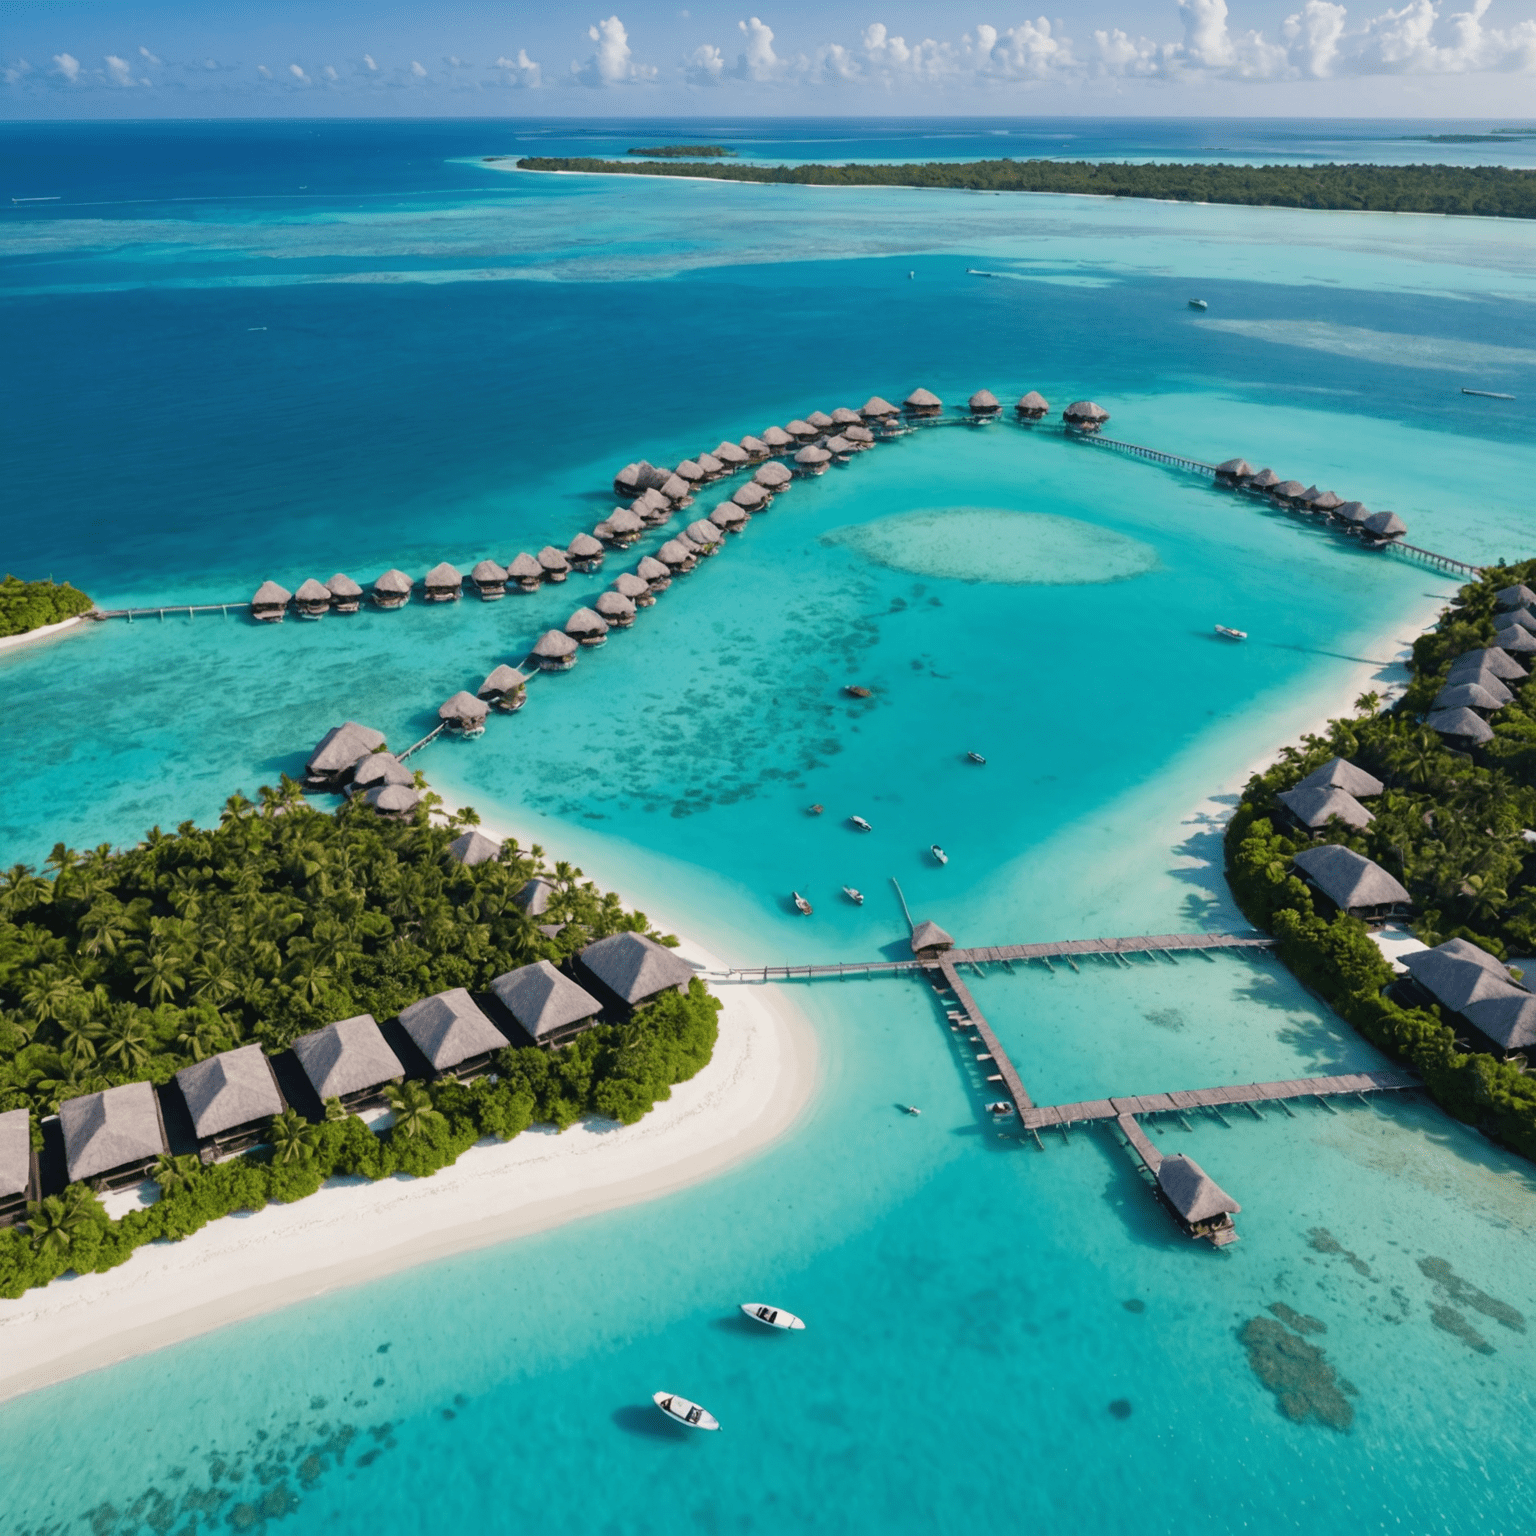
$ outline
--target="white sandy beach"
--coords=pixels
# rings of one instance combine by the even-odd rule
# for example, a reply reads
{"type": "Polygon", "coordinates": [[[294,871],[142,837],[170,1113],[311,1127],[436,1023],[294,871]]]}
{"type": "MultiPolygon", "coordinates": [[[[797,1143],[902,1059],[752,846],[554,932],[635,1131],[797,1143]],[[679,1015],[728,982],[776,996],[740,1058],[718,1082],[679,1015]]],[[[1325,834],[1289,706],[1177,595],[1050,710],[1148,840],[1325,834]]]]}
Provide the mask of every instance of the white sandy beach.
{"type": "Polygon", "coordinates": [[[81,625],[83,616],[76,615],[53,624],[38,627],[16,635],[0,637],[0,652],[19,648],[39,641],[56,637],[81,625]]]}

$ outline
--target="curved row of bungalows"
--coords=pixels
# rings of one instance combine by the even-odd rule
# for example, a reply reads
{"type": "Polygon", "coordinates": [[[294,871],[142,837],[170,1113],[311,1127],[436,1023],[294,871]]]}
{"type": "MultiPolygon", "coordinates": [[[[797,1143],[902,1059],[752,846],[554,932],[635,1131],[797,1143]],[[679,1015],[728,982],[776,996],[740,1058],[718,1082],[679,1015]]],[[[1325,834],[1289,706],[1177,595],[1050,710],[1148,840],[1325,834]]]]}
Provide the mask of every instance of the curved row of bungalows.
{"type": "Polygon", "coordinates": [[[1218,483],[1259,493],[1290,510],[1304,515],[1325,517],[1336,529],[1359,538],[1368,548],[1380,548],[1406,535],[1407,526],[1396,513],[1389,511],[1372,512],[1360,501],[1344,501],[1335,492],[1292,480],[1283,480],[1269,467],[1255,471],[1245,458],[1233,458],[1215,467],[1214,475],[1218,483]]]}
{"type": "Polygon", "coordinates": [[[1499,615],[1500,621],[1509,621],[1495,634],[1495,645],[1466,653],[1454,660],[1444,685],[1434,699],[1424,722],[1456,750],[1469,751],[1495,738],[1489,718],[1514,700],[1514,687],[1529,675],[1516,659],[1516,655],[1536,656],[1536,612],[1524,609],[1499,615]]]}
{"type": "Polygon", "coordinates": [[[1378,796],[1385,790],[1382,782],[1343,758],[1335,757],[1292,787],[1276,796],[1286,818],[1294,828],[1309,836],[1323,834],[1334,820],[1351,830],[1363,830],[1375,819],[1372,814],[1360,801],[1378,796]]]}
{"type": "Polygon", "coordinates": [[[338,792],[350,782],[357,767],[366,757],[385,748],[386,740],[383,733],[353,721],[348,721],[327,731],[317,744],[305,765],[304,783],[308,788],[338,792]]]}
{"type": "Polygon", "coordinates": [[[1536,1044],[1536,996],[1515,981],[1505,964],[1472,942],[1457,937],[1440,945],[1400,955],[1398,961],[1407,974],[1388,989],[1388,995],[1407,1007],[1424,1007],[1433,1003],[1476,1038],[1478,1047],[1498,1054],[1525,1050],[1536,1044]]]}

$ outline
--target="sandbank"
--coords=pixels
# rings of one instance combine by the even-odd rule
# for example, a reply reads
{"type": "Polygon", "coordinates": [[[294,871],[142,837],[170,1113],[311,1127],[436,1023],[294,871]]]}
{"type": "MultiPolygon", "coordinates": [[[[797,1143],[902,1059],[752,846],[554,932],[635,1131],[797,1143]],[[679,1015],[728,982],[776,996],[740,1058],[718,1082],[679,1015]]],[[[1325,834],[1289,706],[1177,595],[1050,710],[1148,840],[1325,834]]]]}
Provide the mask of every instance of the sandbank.
{"type": "Polygon", "coordinates": [[[44,639],[51,638],[80,625],[85,615],[75,615],[55,623],[35,628],[16,635],[0,637],[0,653],[44,639]]]}

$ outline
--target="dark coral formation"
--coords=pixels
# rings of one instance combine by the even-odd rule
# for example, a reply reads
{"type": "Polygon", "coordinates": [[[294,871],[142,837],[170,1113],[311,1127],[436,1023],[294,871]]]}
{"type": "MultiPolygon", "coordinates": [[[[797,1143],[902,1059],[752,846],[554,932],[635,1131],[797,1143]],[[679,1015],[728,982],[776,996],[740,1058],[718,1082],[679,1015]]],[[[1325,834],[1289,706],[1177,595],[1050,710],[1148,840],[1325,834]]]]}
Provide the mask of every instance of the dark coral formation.
{"type": "Polygon", "coordinates": [[[1132,1415],[1133,1409],[1131,1402],[1127,1399],[1122,1398],[1111,1401],[1108,1406],[1109,1413],[1118,1420],[1126,1420],[1132,1415]]]}
{"type": "Polygon", "coordinates": [[[1252,1317],[1239,1333],[1254,1373],[1277,1398],[1280,1411],[1298,1424],[1313,1418],[1341,1432],[1349,1430],[1353,1420],[1353,1409],[1345,1394],[1345,1384],[1338,1380],[1323,1351],[1268,1317],[1252,1317]]]}
{"type": "Polygon", "coordinates": [[[1315,1251],[1328,1255],[1342,1256],[1357,1272],[1366,1277],[1372,1276],[1370,1266],[1356,1255],[1342,1246],[1325,1227],[1311,1229],[1308,1235],[1309,1244],[1315,1251]]]}
{"type": "Polygon", "coordinates": [[[1449,1305],[1432,1305],[1431,1316],[1434,1326],[1462,1340],[1468,1347],[1481,1354],[1493,1354],[1494,1348],[1471,1325],[1463,1315],[1449,1305]]]}
{"type": "Polygon", "coordinates": [[[1299,1313],[1282,1302],[1275,1302],[1268,1305],[1268,1310],[1297,1334],[1320,1334],[1327,1332],[1326,1326],[1320,1319],[1299,1313]]]}
{"type": "Polygon", "coordinates": [[[1525,1316],[1512,1306],[1487,1294],[1456,1275],[1449,1262],[1438,1257],[1425,1257],[1418,1262],[1422,1273],[1436,1285],[1437,1293],[1449,1300],[1470,1307],[1513,1331],[1523,1333],[1527,1330],[1525,1316]]]}

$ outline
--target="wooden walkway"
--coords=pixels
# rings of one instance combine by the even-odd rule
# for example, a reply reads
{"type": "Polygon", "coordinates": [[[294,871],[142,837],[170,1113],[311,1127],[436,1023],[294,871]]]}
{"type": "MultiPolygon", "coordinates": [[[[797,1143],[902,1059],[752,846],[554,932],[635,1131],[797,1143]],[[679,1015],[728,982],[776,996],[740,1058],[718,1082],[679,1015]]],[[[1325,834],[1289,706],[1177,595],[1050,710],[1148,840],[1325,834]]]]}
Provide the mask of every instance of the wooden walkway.
{"type": "Polygon", "coordinates": [[[954,994],[969,1026],[979,1035],[996,1070],[987,1077],[997,1076],[1018,1112],[1023,1114],[1033,1109],[1033,1104],[1017,1072],[974,999],[958,975],[952,962],[946,955],[934,967],[954,994]]]}

